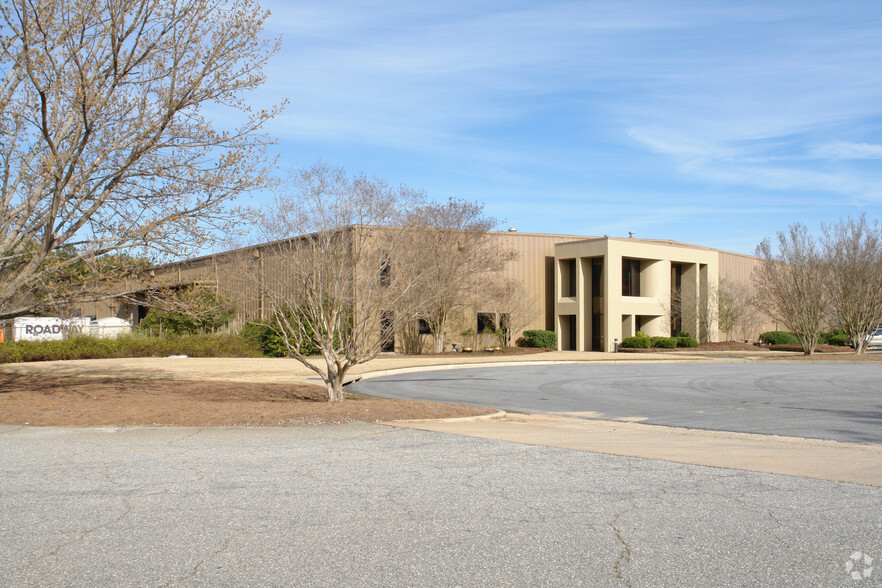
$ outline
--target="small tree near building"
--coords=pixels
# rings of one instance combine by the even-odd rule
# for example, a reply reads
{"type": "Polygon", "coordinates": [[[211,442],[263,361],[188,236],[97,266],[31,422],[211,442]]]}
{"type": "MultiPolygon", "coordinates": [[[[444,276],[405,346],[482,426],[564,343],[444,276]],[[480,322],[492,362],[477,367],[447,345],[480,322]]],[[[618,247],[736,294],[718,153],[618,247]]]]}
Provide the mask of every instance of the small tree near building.
{"type": "Polygon", "coordinates": [[[783,322],[789,330],[795,333],[806,355],[813,355],[819,337],[828,322],[827,268],[817,244],[804,225],[798,223],[790,226],[788,232],[778,232],[776,248],[768,239],[763,240],[757,248],[756,255],[762,260],[755,270],[753,275],[757,296],[757,304],[769,315],[783,322]]]}
{"type": "Polygon", "coordinates": [[[495,218],[484,216],[482,204],[452,198],[442,204],[431,204],[418,208],[411,217],[411,223],[417,230],[412,233],[414,241],[411,247],[412,259],[411,265],[418,273],[417,288],[413,293],[421,308],[420,315],[426,322],[433,336],[435,353],[443,352],[450,320],[457,313],[473,307],[477,298],[486,299],[489,292],[498,287],[501,271],[509,261],[515,258],[515,253],[500,247],[499,243],[489,231],[499,222],[495,218]]]}
{"type": "Polygon", "coordinates": [[[756,323],[756,307],[749,285],[737,282],[729,282],[721,279],[719,285],[716,289],[717,315],[718,327],[720,331],[725,333],[727,342],[734,336],[745,332],[756,323]]]}
{"type": "Polygon", "coordinates": [[[416,312],[409,303],[417,274],[411,266],[410,247],[413,241],[408,220],[414,208],[422,202],[422,193],[405,188],[393,188],[381,180],[347,175],[344,170],[319,164],[292,174],[284,190],[271,205],[255,214],[255,221],[263,238],[272,242],[245,252],[242,272],[258,290],[270,327],[277,331],[289,355],[320,376],[327,387],[329,402],[343,401],[342,385],[350,368],[374,358],[389,345],[398,326],[415,320],[416,312]],[[322,361],[309,357],[305,350],[318,348],[322,361]]]}
{"type": "Polygon", "coordinates": [[[847,334],[854,346],[855,353],[859,354],[863,352],[873,331],[882,324],[882,229],[877,220],[870,224],[864,215],[856,219],[848,218],[830,226],[822,225],[823,235],[821,243],[826,269],[826,293],[835,316],[834,322],[847,334]]]}

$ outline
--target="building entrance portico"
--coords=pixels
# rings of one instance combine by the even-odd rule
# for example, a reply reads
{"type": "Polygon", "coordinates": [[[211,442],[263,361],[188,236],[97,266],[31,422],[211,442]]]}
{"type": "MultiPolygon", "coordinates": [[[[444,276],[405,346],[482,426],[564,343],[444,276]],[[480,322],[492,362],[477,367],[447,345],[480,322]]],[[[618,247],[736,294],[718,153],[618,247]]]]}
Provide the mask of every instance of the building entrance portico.
{"type": "Polygon", "coordinates": [[[602,237],[555,245],[555,316],[560,350],[613,351],[617,342],[641,332],[649,336],[672,336],[683,330],[702,341],[716,337],[717,324],[701,305],[710,304],[710,293],[718,284],[718,251],[672,242],[602,237]]]}

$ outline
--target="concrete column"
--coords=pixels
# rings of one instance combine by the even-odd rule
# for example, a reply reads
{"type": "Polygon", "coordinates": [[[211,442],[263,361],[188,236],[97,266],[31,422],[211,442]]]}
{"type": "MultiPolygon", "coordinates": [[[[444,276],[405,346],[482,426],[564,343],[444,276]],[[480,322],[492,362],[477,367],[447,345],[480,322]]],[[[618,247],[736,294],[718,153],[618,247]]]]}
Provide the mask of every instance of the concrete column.
{"type": "Polygon", "coordinates": [[[592,301],[591,290],[592,292],[591,276],[591,258],[584,258],[579,258],[577,274],[579,279],[579,284],[578,295],[579,299],[577,323],[578,333],[578,351],[590,351],[592,334],[591,329],[592,301]]]}
{"type": "Polygon", "coordinates": [[[622,275],[622,257],[620,253],[608,251],[604,259],[604,266],[603,270],[604,280],[603,290],[605,307],[604,312],[604,347],[607,352],[614,352],[614,342],[616,338],[621,342],[625,335],[623,329],[625,322],[625,317],[622,311],[622,297],[621,293],[622,275]]]}
{"type": "Polygon", "coordinates": [[[621,326],[621,331],[619,335],[619,341],[621,342],[623,338],[634,336],[636,334],[635,325],[635,315],[622,315],[621,326]]]}

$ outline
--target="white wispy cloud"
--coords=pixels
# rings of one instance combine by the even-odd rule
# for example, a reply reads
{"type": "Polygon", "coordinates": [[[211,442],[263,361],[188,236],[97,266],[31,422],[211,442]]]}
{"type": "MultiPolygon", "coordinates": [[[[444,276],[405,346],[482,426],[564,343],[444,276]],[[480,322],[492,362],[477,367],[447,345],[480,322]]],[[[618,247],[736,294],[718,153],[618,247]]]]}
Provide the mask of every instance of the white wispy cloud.
{"type": "Polygon", "coordinates": [[[811,156],[820,159],[838,159],[842,160],[859,159],[882,159],[882,145],[878,144],[847,142],[848,141],[837,141],[816,147],[811,152],[811,156]]]}

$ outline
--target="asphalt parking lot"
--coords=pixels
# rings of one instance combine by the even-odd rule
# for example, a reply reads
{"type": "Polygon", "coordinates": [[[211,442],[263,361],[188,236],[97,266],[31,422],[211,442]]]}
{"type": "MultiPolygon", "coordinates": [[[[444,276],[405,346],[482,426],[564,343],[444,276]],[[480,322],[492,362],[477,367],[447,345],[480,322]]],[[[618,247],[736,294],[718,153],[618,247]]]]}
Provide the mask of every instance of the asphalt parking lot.
{"type": "Polygon", "coordinates": [[[72,429],[0,427],[0,553],[0,584],[10,586],[193,586],[197,585],[458,586],[609,586],[674,585],[879,586],[878,559],[882,554],[882,491],[876,487],[613,456],[360,423],[317,427],[209,429],[143,428],[72,429]]]}
{"type": "Polygon", "coordinates": [[[612,364],[532,365],[405,373],[362,381],[351,386],[352,391],[378,396],[495,407],[507,411],[532,414],[545,413],[606,420],[622,419],[633,422],[709,430],[778,435],[856,443],[882,444],[882,365],[875,363],[830,362],[816,361],[808,363],[640,363],[612,364]]]}

